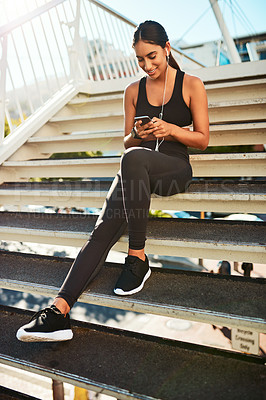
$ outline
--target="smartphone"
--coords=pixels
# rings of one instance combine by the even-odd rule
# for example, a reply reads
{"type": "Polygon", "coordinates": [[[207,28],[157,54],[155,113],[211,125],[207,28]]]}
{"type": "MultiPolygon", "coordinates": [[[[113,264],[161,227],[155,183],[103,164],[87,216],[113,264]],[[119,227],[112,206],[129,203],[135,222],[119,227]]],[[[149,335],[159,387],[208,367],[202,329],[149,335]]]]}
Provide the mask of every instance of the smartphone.
{"type": "Polygon", "coordinates": [[[141,126],[142,126],[148,123],[148,122],[152,122],[152,120],[149,116],[145,115],[147,116],[141,116],[133,118],[135,119],[135,123],[136,122],[140,120],[142,121],[141,126]]]}

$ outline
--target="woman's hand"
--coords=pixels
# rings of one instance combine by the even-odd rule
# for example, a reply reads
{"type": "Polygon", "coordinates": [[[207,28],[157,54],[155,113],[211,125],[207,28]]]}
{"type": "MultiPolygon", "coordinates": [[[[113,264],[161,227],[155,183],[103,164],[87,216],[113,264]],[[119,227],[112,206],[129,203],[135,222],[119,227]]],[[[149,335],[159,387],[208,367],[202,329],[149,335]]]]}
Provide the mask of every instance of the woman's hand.
{"type": "Polygon", "coordinates": [[[141,121],[137,121],[134,126],[135,130],[139,136],[143,139],[147,138],[149,135],[153,134],[154,130],[154,123],[152,122],[148,122],[147,124],[143,125],[141,125],[142,121],[140,120],[141,121]]]}
{"type": "Polygon", "coordinates": [[[153,135],[157,138],[163,138],[171,135],[171,124],[168,123],[156,117],[153,117],[152,122],[153,120],[153,135]]]}

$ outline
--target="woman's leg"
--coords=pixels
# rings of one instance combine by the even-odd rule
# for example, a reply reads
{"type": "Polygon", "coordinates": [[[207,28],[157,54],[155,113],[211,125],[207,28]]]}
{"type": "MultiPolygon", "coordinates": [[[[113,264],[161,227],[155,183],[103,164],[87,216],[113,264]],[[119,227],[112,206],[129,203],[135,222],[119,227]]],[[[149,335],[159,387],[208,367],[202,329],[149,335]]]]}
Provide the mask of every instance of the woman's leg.
{"type": "Polygon", "coordinates": [[[115,286],[114,292],[119,295],[130,295],[136,293],[142,289],[145,282],[149,277],[151,273],[147,257],[145,255],[144,250],[151,193],[154,192],[163,196],[172,195],[185,190],[191,180],[192,174],[191,168],[188,161],[180,158],[168,156],[162,153],[143,148],[130,148],[124,155],[121,161],[121,170],[124,207],[128,224],[129,238],[129,256],[126,260],[124,269],[115,286]]]}
{"type": "Polygon", "coordinates": [[[128,221],[129,233],[129,255],[137,257],[144,262],[146,261],[144,250],[151,191],[163,195],[170,195],[184,190],[187,183],[191,176],[191,169],[188,162],[143,148],[130,148],[121,159],[121,178],[119,172],[112,185],[103,208],[88,242],[82,248],[74,262],[64,282],[54,303],[63,313],[67,313],[90,282],[99,272],[112,246],[116,243],[123,233],[128,221]]]}
{"type": "MultiPolygon", "coordinates": [[[[137,257],[145,263],[146,258],[144,251],[146,236],[146,229],[150,204],[150,196],[153,191],[162,195],[170,195],[184,190],[187,183],[191,176],[191,170],[188,162],[143,148],[133,148],[127,150],[121,160],[121,179],[118,173],[111,187],[102,211],[88,242],[84,245],[73,264],[64,282],[54,303],[63,313],[67,313],[92,279],[98,274],[105,260],[110,249],[121,236],[128,221],[129,233],[129,255],[137,257]]],[[[143,276],[147,275],[147,265],[143,270],[143,276]]],[[[142,273],[139,278],[142,282],[142,273]]],[[[133,280],[131,286],[135,286],[133,280]]]]}
{"type": "Polygon", "coordinates": [[[110,249],[116,243],[123,233],[126,227],[126,221],[123,206],[123,198],[122,194],[120,174],[118,173],[112,184],[106,199],[101,213],[98,218],[94,229],[87,243],[83,246],[73,264],[62,286],[54,303],[64,314],[71,308],[92,279],[98,274],[102,267],[110,249]]]}
{"type": "Polygon", "coordinates": [[[68,312],[85,288],[89,282],[99,272],[110,249],[122,234],[126,226],[126,221],[123,206],[121,187],[121,180],[118,173],[111,187],[107,197],[101,214],[98,219],[88,242],[84,245],[73,264],[52,306],[39,311],[28,324],[22,326],[17,332],[17,338],[22,341],[30,342],[41,341],[62,341],[72,339],[73,335],[70,324],[70,320],[68,312]]]}
{"type": "Polygon", "coordinates": [[[192,172],[191,167],[188,161],[182,158],[174,157],[158,152],[149,149],[136,147],[126,151],[121,160],[121,173],[122,181],[124,206],[128,223],[129,239],[129,248],[132,250],[143,250],[146,238],[146,232],[150,203],[151,193],[155,193],[164,196],[168,196],[185,191],[192,178],[192,172]]]}

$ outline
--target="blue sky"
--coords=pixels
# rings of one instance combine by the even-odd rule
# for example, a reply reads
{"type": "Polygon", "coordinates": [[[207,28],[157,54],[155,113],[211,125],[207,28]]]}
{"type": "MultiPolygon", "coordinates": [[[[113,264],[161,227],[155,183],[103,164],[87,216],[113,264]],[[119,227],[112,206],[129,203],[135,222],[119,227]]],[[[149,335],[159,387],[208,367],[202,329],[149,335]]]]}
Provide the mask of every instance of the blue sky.
{"type": "MultiPolygon", "coordinates": [[[[209,0],[105,0],[100,0],[105,4],[122,14],[137,24],[147,19],[152,19],[161,23],[165,28],[168,34],[170,41],[179,39],[185,34],[183,40],[190,44],[219,39],[221,34],[213,13],[211,9],[209,0]],[[202,14],[204,14],[200,20],[196,22],[202,14]]],[[[234,36],[249,35],[257,32],[266,32],[266,0],[219,0],[219,4],[230,32],[234,36]],[[239,16],[239,8],[244,14],[240,20],[239,16]],[[233,5],[233,13],[230,5],[233,5]],[[248,20],[245,20],[245,15],[248,20]]]]}

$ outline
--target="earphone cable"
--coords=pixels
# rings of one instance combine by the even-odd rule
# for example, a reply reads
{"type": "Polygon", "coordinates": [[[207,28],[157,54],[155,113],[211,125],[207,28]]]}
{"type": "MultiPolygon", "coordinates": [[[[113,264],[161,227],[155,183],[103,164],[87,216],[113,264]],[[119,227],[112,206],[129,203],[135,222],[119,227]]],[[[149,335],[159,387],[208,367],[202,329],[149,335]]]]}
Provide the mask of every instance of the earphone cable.
{"type": "MultiPolygon", "coordinates": [[[[169,62],[167,62],[166,73],[164,89],[163,96],[161,111],[159,115],[159,117],[162,121],[163,117],[164,105],[165,101],[166,87],[167,83],[168,71],[169,62]]],[[[156,144],[155,151],[159,151],[159,148],[162,143],[163,143],[164,139],[164,137],[159,143],[158,137],[156,140],[156,144]]],[[[169,56],[168,59],[169,61],[169,56]]]]}

